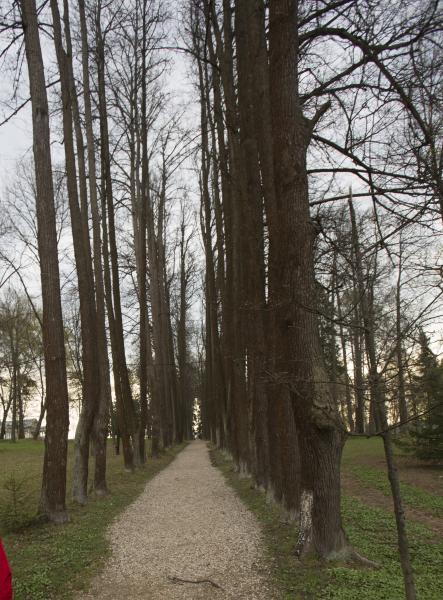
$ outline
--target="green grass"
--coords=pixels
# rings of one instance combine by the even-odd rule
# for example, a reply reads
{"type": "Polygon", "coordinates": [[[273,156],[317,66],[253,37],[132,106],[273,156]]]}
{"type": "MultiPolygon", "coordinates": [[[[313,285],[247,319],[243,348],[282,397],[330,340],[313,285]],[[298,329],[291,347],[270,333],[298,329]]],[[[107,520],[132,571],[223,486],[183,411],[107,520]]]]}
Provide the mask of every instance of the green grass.
{"type": "MultiPolygon", "coordinates": [[[[371,459],[379,459],[384,461],[384,453],[383,442],[380,437],[373,437],[369,438],[361,437],[355,437],[348,439],[344,447],[342,461],[344,466],[360,461],[360,458],[364,456],[371,459]]],[[[399,449],[395,448],[393,450],[397,453],[399,449]]]]}
{"type": "MultiPolygon", "coordinates": [[[[343,516],[345,528],[353,545],[359,553],[379,563],[379,569],[353,568],[338,564],[323,565],[317,562],[300,562],[292,555],[297,536],[296,525],[285,522],[277,508],[268,504],[263,494],[252,487],[250,480],[238,478],[231,462],[214,449],[211,453],[215,465],[221,470],[230,485],[234,488],[245,503],[256,515],[262,525],[269,559],[272,566],[274,582],[283,600],[353,600],[360,598],[367,600],[400,600],[404,598],[403,581],[398,557],[395,522],[393,515],[386,511],[369,507],[354,498],[343,498],[343,516]]],[[[435,536],[429,529],[417,524],[410,524],[408,528],[413,565],[416,577],[419,600],[440,600],[443,587],[443,573],[441,569],[443,562],[443,543],[435,543],[435,536]]],[[[380,450],[370,445],[370,451],[376,453],[380,450]]],[[[354,455],[354,447],[347,452],[354,455]]]]}
{"type": "MultiPolygon", "coordinates": [[[[397,548],[397,536],[394,515],[384,510],[371,508],[354,498],[345,497],[343,503],[343,516],[345,529],[352,543],[359,553],[375,561],[380,565],[379,569],[359,569],[336,565],[325,568],[330,581],[318,598],[326,600],[354,600],[358,589],[358,596],[367,600],[404,600],[404,589],[397,548]]],[[[417,595],[420,600],[440,600],[443,587],[443,574],[441,568],[443,561],[443,542],[436,543],[434,532],[423,526],[408,522],[408,528],[411,556],[416,579],[417,595]]]]}
{"type": "MultiPolygon", "coordinates": [[[[386,470],[383,443],[380,437],[373,438],[352,438],[346,443],[343,454],[343,466],[366,486],[374,487],[388,497],[391,497],[391,490],[386,470]],[[362,457],[367,462],[376,460],[380,466],[371,466],[363,464],[362,457]]],[[[443,518],[443,498],[412,484],[400,481],[402,497],[406,506],[416,508],[427,514],[443,518]]],[[[405,456],[400,448],[394,447],[396,456],[405,456]]]]}
{"type": "MultiPolygon", "coordinates": [[[[400,482],[402,498],[406,506],[414,507],[421,510],[425,513],[439,517],[443,517],[443,497],[432,494],[416,486],[404,482],[400,482]]],[[[360,466],[353,466],[350,470],[363,484],[374,487],[387,496],[391,497],[391,488],[386,473],[379,469],[360,466]]]]}
{"type": "MultiPolygon", "coordinates": [[[[87,506],[83,507],[68,502],[70,522],[62,526],[47,524],[35,524],[17,533],[6,534],[3,540],[11,565],[16,600],[69,600],[74,590],[85,589],[91,577],[100,570],[109,552],[108,542],[105,537],[106,528],[117,515],[141,493],[146,482],[171,462],[183,446],[166,451],[160,458],[148,460],[147,464],[132,474],[124,471],[122,457],[115,456],[109,443],[108,462],[108,482],[111,494],[103,498],[91,498],[87,506]]],[[[18,479],[25,480],[28,505],[36,508],[40,491],[43,443],[26,440],[15,443],[0,442],[0,504],[6,500],[4,483],[12,473],[18,479]]],[[[69,449],[68,491],[71,487],[72,444],[69,449]]]]}

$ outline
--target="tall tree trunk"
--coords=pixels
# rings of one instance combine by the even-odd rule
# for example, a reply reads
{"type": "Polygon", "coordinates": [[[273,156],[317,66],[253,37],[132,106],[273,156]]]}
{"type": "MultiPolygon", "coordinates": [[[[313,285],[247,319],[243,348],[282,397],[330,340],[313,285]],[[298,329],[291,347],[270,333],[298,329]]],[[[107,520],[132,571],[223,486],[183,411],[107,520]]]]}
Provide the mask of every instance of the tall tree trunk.
{"type": "Polygon", "coordinates": [[[225,445],[225,416],[224,385],[223,371],[218,323],[216,272],[212,239],[212,220],[211,197],[210,191],[211,187],[211,157],[209,135],[209,86],[208,73],[200,59],[198,64],[200,95],[202,146],[200,185],[202,208],[202,218],[201,222],[204,245],[206,266],[205,282],[206,296],[206,350],[207,368],[210,375],[208,381],[210,387],[208,391],[213,413],[213,430],[212,441],[220,447],[225,445]]]}
{"type": "MultiPolygon", "coordinates": [[[[226,276],[224,294],[223,321],[223,365],[225,397],[222,407],[224,416],[224,425],[229,443],[229,449],[238,468],[246,468],[249,462],[248,448],[249,444],[246,393],[245,368],[245,351],[243,341],[243,330],[240,312],[240,292],[242,277],[241,238],[241,222],[239,206],[244,203],[245,186],[240,183],[245,180],[241,173],[240,152],[238,131],[239,127],[236,100],[236,94],[234,76],[234,36],[232,26],[232,12],[230,0],[223,0],[223,40],[219,26],[214,3],[206,2],[208,12],[206,18],[208,26],[211,21],[214,32],[216,53],[220,67],[220,73],[224,93],[228,156],[223,159],[225,163],[222,172],[224,179],[223,213],[225,229],[226,276]]],[[[224,156],[221,137],[218,146],[222,150],[220,157],[224,156]]],[[[201,48],[201,57],[205,58],[201,48]]]]}
{"type": "Polygon", "coordinates": [[[41,403],[39,418],[38,419],[37,424],[34,431],[33,432],[33,438],[34,440],[38,440],[40,436],[41,429],[43,420],[45,416],[46,412],[46,399],[45,401],[41,403]]]}
{"type": "Polygon", "coordinates": [[[164,377],[162,375],[162,361],[160,347],[161,334],[160,325],[160,312],[159,281],[156,238],[154,219],[154,214],[151,194],[147,195],[147,233],[148,255],[150,278],[150,293],[152,316],[152,344],[155,354],[155,358],[152,367],[153,378],[155,382],[154,389],[154,393],[151,399],[151,419],[152,423],[151,440],[152,445],[151,452],[154,457],[158,455],[160,447],[160,440],[164,443],[167,426],[166,401],[166,394],[164,377]]]}
{"type": "Polygon", "coordinates": [[[185,212],[185,207],[182,205],[182,211],[180,229],[180,281],[179,304],[179,312],[177,326],[177,351],[179,378],[180,396],[180,415],[182,436],[186,439],[192,439],[192,427],[193,397],[189,369],[189,360],[188,337],[187,325],[188,309],[188,293],[189,277],[187,265],[188,257],[188,247],[189,239],[186,239],[185,212]]]}
{"type": "Polygon", "coordinates": [[[269,299],[274,329],[278,336],[275,378],[290,389],[299,442],[301,466],[301,492],[300,533],[296,551],[299,556],[312,552],[325,559],[350,558],[353,553],[342,527],[340,503],[340,464],[344,438],[344,429],[334,405],[322,358],[316,313],[311,309],[316,305],[313,263],[313,247],[314,229],[310,221],[306,161],[306,153],[316,119],[309,121],[303,115],[298,95],[298,3],[294,0],[272,0],[270,7],[270,48],[271,106],[276,203],[268,212],[270,254],[269,299]]]}
{"type": "Polygon", "coordinates": [[[108,350],[106,332],[105,301],[102,256],[102,245],[100,223],[100,215],[97,197],[97,182],[91,101],[91,97],[89,77],[89,57],[85,5],[84,0],[79,0],[79,7],[82,53],[83,96],[84,100],[86,139],[87,143],[89,190],[91,208],[93,235],[93,261],[95,285],[97,324],[97,344],[99,375],[100,382],[99,387],[100,393],[98,405],[95,415],[93,427],[95,465],[94,478],[94,491],[101,496],[107,493],[106,470],[106,443],[108,432],[109,413],[111,404],[111,393],[108,350]]]}
{"type": "Polygon", "coordinates": [[[16,441],[17,433],[17,393],[18,389],[17,374],[17,368],[16,363],[14,345],[13,347],[13,340],[11,344],[12,348],[13,363],[12,388],[12,408],[11,431],[11,441],[14,442],[16,441]]]}
{"type": "Polygon", "coordinates": [[[171,351],[170,320],[170,311],[167,285],[165,240],[164,236],[166,208],[166,167],[165,158],[163,153],[161,177],[161,184],[158,196],[158,216],[156,238],[158,264],[157,269],[160,312],[159,316],[160,328],[160,339],[159,339],[165,395],[165,413],[167,417],[167,427],[164,440],[166,448],[176,442],[177,436],[176,405],[176,376],[174,355],[171,351]]]}
{"type": "Polygon", "coordinates": [[[0,438],[1,440],[5,439],[6,433],[6,423],[10,408],[11,408],[12,400],[13,398],[11,393],[10,392],[7,402],[3,397],[3,393],[2,396],[2,404],[3,412],[0,430],[0,438]]]}
{"type": "Polygon", "coordinates": [[[97,345],[100,386],[100,396],[93,426],[95,467],[94,474],[94,489],[96,493],[102,495],[107,493],[106,472],[106,442],[108,435],[109,412],[111,405],[111,388],[109,368],[108,347],[106,334],[105,297],[103,277],[102,248],[100,225],[100,215],[97,197],[97,176],[95,158],[95,146],[92,119],[91,98],[89,79],[89,62],[88,39],[84,0],[79,0],[79,9],[82,52],[83,96],[85,112],[85,125],[88,156],[89,194],[91,206],[94,257],[93,261],[97,316],[97,345]]]}
{"type": "MultiPolygon", "coordinates": [[[[250,109],[254,102],[255,59],[260,43],[257,27],[250,27],[255,16],[252,3],[236,2],[235,22],[238,74],[238,97],[240,124],[240,145],[242,165],[241,172],[244,173],[246,193],[244,198],[243,215],[243,249],[242,254],[245,265],[245,276],[242,285],[243,294],[241,307],[245,324],[245,341],[248,365],[247,393],[253,433],[250,443],[251,448],[250,467],[259,485],[266,487],[269,468],[268,463],[269,451],[267,425],[268,402],[265,383],[265,337],[264,326],[265,304],[264,225],[264,210],[260,171],[259,155],[254,114],[250,109]]],[[[287,497],[286,502],[291,509],[291,498],[287,497]]]]}
{"type": "Polygon", "coordinates": [[[25,439],[24,416],[24,410],[22,390],[22,377],[20,371],[20,366],[18,366],[17,373],[17,384],[18,382],[17,391],[17,395],[18,417],[18,439],[25,439]]]}
{"type": "Polygon", "coordinates": [[[378,414],[374,414],[374,408],[377,403],[377,395],[382,392],[382,381],[377,369],[377,363],[374,330],[372,293],[365,284],[363,270],[363,264],[361,250],[359,241],[356,216],[351,197],[349,203],[352,237],[354,269],[356,277],[358,304],[358,308],[364,330],[364,337],[369,369],[369,385],[371,397],[371,404],[370,411],[374,420],[372,427],[379,429],[381,424],[377,422],[378,414]]]}
{"type": "Polygon", "coordinates": [[[406,523],[400,489],[398,474],[393,453],[391,433],[388,427],[385,400],[382,385],[382,380],[377,368],[374,334],[374,323],[371,305],[373,300],[369,303],[362,276],[362,261],[360,248],[358,243],[355,212],[351,196],[348,202],[349,206],[353,235],[354,255],[356,263],[356,272],[361,275],[358,280],[360,302],[365,332],[365,338],[369,363],[369,375],[372,397],[374,405],[376,427],[380,431],[383,440],[385,455],[395,512],[400,558],[407,600],[416,600],[416,594],[413,573],[410,558],[409,547],[406,529],[406,523]]]}
{"type": "Polygon", "coordinates": [[[147,71],[146,64],[147,42],[146,19],[147,1],[143,0],[142,9],[142,67],[141,80],[142,90],[141,123],[142,165],[141,192],[139,200],[140,204],[138,212],[138,229],[135,233],[139,235],[135,242],[138,249],[136,253],[139,303],[139,375],[140,397],[140,418],[138,436],[140,459],[143,464],[146,460],[145,439],[146,433],[148,406],[147,402],[148,384],[148,318],[147,295],[147,243],[146,239],[147,227],[147,196],[149,192],[149,175],[147,118],[147,71]]]}
{"type": "MultiPolygon", "coordinates": [[[[228,143],[225,139],[225,119],[229,130],[232,125],[233,112],[226,107],[232,108],[233,96],[231,88],[231,60],[227,58],[227,49],[221,50],[221,37],[213,4],[206,2],[207,27],[211,22],[217,42],[214,46],[214,35],[209,35],[207,44],[212,65],[214,127],[211,128],[218,141],[213,138],[213,154],[214,166],[219,170],[214,175],[218,180],[219,175],[222,201],[219,208],[216,194],[214,200],[217,241],[217,286],[219,290],[221,305],[220,358],[220,416],[221,424],[220,443],[223,448],[232,450],[233,438],[229,427],[230,419],[228,412],[228,392],[233,388],[229,383],[232,371],[231,360],[230,338],[233,319],[233,287],[231,278],[233,266],[233,208],[234,185],[230,171],[230,158],[232,146],[233,132],[228,133],[228,143]],[[229,87],[224,105],[222,92],[229,87]]],[[[228,31],[227,38],[228,43],[233,43],[228,31]]]]}
{"type": "Polygon", "coordinates": [[[348,354],[342,318],[341,299],[339,289],[336,289],[337,305],[337,315],[339,322],[339,334],[342,353],[342,357],[344,369],[344,377],[346,409],[347,419],[347,423],[350,431],[354,432],[354,423],[352,402],[351,395],[351,389],[348,371],[348,354]]]}
{"type": "Polygon", "coordinates": [[[355,429],[356,433],[365,433],[365,396],[363,372],[363,358],[364,346],[363,323],[361,311],[361,301],[359,291],[359,281],[362,276],[358,270],[356,258],[356,250],[358,246],[358,231],[356,227],[356,223],[351,223],[352,235],[353,239],[352,246],[352,282],[353,292],[352,297],[354,318],[354,322],[352,326],[353,355],[352,360],[354,364],[354,385],[355,407],[355,429]]]}
{"type": "MultiPolygon", "coordinates": [[[[247,20],[250,59],[249,70],[254,72],[251,78],[251,92],[250,101],[252,105],[254,117],[254,127],[250,130],[255,132],[260,161],[262,190],[265,211],[268,216],[276,204],[275,179],[272,146],[272,134],[269,65],[265,25],[265,8],[263,0],[256,0],[249,5],[250,13],[247,20]]],[[[299,507],[299,492],[300,468],[297,444],[297,434],[290,401],[290,394],[287,386],[267,377],[268,415],[268,438],[273,441],[269,445],[269,454],[270,466],[269,473],[270,495],[284,504],[291,513],[295,514],[299,507]]],[[[278,335],[274,328],[272,311],[265,310],[265,334],[267,342],[265,346],[267,372],[275,372],[275,360],[282,352],[278,335]]],[[[268,289],[273,276],[270,272],[272,265],[268,263],[268,271],[266,275],[268,289]]]]}
{"type": "Polygon", "coordinates": [[[402,319],[401,294],[402,260],[402,241],[400,237],[399,254],[398,273],[396,285],[396,349],[397,369],[398,391],[398,403],[400,422],[406,424],[408,419],[408,414],[406,398],[403,342],[402,319]]]}
{"type": "Polygon", "coordinates": [[[129,470],[134,469],[134,463],[139,464],[138,444],[133,444],[136,428],[136,418],[126,361],[123,331],[123,321],[121,307],[118,255],[116,239],[114,206],[109,145],[108,122],[106,99],[105,72],[105,43],[101,28],[101,11],[98,9],[96,21],[96,49],[98,72],[98,87],[100,122],[102,177],[102,191],[103,207],[107,212],[107,240],[103,231],[103,245],[110,243],[105,258],[105,283],[107,299],[108,318],[110,326],[114,374],[116,392],[119,427],[122,438],[125,466],[129,470]]]}
{"type": "Polygon", "coordinates": [[[49,119],[43,62],[38,29],[38,24],[35,0],[20,0],[31,94],[36,190],[36,197],[38,236],[38,249],[40,261],[43,311],[43,345],[44,349],[47,404],[47,417],[41,498],[40,503],[40,511],[53,522],[66,522],[68,517],[65,504],[66,488],[67,440],[69,417],[63,323],[61,305],[58,257],[50,146],[49,119]]]}
{"type": "Polygon", "coordinates": [[[68,6],[65,0],[65,38],[68,50],[64,50],[58,4],[57,0],[51,0],[54,34],[54,39],[61,84],[63,126],[68,195],[80,305],[83,379],[82,386],[82,407],[76,432],[74,448],[73,491],[73,499],[83,505],[87,500],[87,491],[90,435],[98,402],[99,390],[97,355],[96,313],[88,228],[86,180],[83,145],[78,112],[73,108],[76,101],[76,93],[72,71],[70,34],[68,6]],[[79,201],[73,125],[74,112],[77,112],[78,159],[81,166],[80,188],[83,199],[83,217],[79,201]]]}

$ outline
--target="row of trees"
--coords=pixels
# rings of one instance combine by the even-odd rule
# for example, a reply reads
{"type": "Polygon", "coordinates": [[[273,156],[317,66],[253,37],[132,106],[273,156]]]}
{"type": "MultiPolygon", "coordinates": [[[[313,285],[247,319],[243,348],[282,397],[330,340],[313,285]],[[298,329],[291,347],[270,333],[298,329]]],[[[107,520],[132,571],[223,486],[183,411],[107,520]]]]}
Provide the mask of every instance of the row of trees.
{"type": "MultiPolygon", "coordinates": [[[[158,48],[164,41],[166,13],[160,2],[143,0],[124,3],[84,2],[73,3],[52,1],[38,8],[35,1],[23,0],[4,10],[1,29],[10,36],[2,58],[23,35],[32,109],[34,164],[27,210],[23,211],[23,199],[6,201],[14,226],[5,220],[4,235],[21,243],[28,259],[39,264],[41,279],[41,344],[44,351],[46,427],[44,467],[40,511],[54,522],[66,521],[66,475],[69,393],[73,387],[66,364],[72,365],[81,388],[81,411],[74,442],[73,499],[82,504],[87,501],[90,445],[94,447],[93,492],[106,494],[106,445],[110,421],[121,444],[125,468],[130,471],[146,462],[146,435],[151,437],[151,453],[155,457],[161,449],[192,437],[198,361],[192,358],[190,306],[197,281],[192,230],[194,216],[185,192],[180,187],[179,169],[189,156],[188,139],[162,86],[168,64],[158,48]],[[66,307],[65,273],[72,250],[74,262],[68,292],[79,298],[66,307]],[[64,142],[60,170],[55,164],[50,142],[59,134],[64,142]],[[49,97],[45,72],[49,67],[55,73],[56,85],[54,96],[49,97]],[[51,22],[51,44],[41,43],[47,20],[51,22]],[[67,337],[70,311],[74,321],[67,337]],[[57,252],[67,245],[66,259],[57,252]]],[[[27,289],[24,272],[16,263],[17,253],[8,248],[2,256],[5,265],[27,289]]]]}
{"type": "Polygon", "coordinates": [[[42,510],[53,520],[65,520],[65,480],[68,395],[57,245],[62,246],[60,211],[54,210],[58,187],[66,186],[78,292],[81,347],[82,409],[75,445],[74,498],[86,502],[90,442],[95,443],[95,492],[106,493],[105,445],[111,400],[110,370],[114,381],[115,415],[127,470],[145,461],[145,434],[150,434],[153,452],[191,435],[196,373],[202,362],[200,394],[203,436],[230,452],[239,471],[250,474],[259,487],[301,521],[297,555],[314,554],[325,559],[359,560],[342,527],[340,503],[340,460],[346,435],[379,434],[383,436],[396,512],[400,551],[408,598],[415,596],[402,507],[391,444],[392,426],[407,426],[440,401],[424,401],[425,379],[420,377],[425,335],[440,307],[441,279],[436,250],[428,243],[440,234],[442,209],[441,13],[436,0],[340,0],[329,2],[286,0],[185,0],[181,3],[179,40],[170,41],[167,8],[156,0],[63,2],[62,16],[56,0],[38,10],[34,0],[22,0],[3,16],[1,27],[11,33],[11,48],[23,30],[31,93],[34,141],[37,253],[41,271],[43,348],[45,353],[47,424],[42,510]],[[198,105],[198,126],[184,127],[190,117],[175,110],[167,93],[168,49],[182,50],[189,58],[198,105]],[[194,191],[200,202],[200,225],[203,255],[203,353],[196,336],[191,350],[191,295],[198,282],[191,199],[194,191]],[[64,139],[63,186],[57,186],[50,148],[48,87],[58,90],[50,99],[58,116],[51,119],[52,131],[64,139]],[[47,82],[43,71],[49,55],[55,59],[55,79],[47,82]],[[50,48],[43,53],[39,35],[51,22],[50,48]],[[137,372],[135,386],[130,377],[129,340],[137,372]]]}
{"type": "Polygon", "coordinates": [[[413,280],[414,260],[406,242],[434,228],[435,215],[441,215],[441,75],[436,70],[442,59],[438,51],[441,16],[436,2],[300,2],[288,0],[242,2],[190,0],[187,13],[187,51],[194,57],[195,79],[199,91],[201,120],[200,185],[205,256],[205,366],[202,414],[205,435],[231,452],[240,471],[249,472],[271,497],[301,518],[296,553],[301,556],[311,552],[323,558],[358,559],[343,530],[340,509],[340,459],[347,434],[379,433],[383,436],[396,509],[399,543],[408,598],[415,597],[404,519],[391,445],[391,425],[400,419],[404,423],[421,409],[415,397],[406,398],[407,353],[414,355],[412,338],[435,311],[440,293],[440,273],[425,261],[413,280]]]}

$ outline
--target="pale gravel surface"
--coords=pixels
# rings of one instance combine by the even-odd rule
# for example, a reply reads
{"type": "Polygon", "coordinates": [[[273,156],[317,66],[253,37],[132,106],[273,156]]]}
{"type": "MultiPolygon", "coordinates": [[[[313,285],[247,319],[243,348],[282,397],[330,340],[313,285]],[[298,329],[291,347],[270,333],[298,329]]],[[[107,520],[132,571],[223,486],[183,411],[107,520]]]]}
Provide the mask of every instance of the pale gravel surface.
{"type": "Polygon", "coordinates": [[[257,520],[227,484],[219,471],[211,465],[206,444],[201,441],[194,441],[186,447],[170,465],[149,482],[141,495],[113,524],[108,531],[113,551],[102,573],[94,579],[88,593],[77,597],[77,600],[197,600],[203,599],[273,600],[277,597],[268,582],[269,568],[264,561],[262,537],[257,520]],[[219,589],[208,583],[183,583],[171,581],[171,577],[194,580],[209,579],[223,589],[219,589]]]}

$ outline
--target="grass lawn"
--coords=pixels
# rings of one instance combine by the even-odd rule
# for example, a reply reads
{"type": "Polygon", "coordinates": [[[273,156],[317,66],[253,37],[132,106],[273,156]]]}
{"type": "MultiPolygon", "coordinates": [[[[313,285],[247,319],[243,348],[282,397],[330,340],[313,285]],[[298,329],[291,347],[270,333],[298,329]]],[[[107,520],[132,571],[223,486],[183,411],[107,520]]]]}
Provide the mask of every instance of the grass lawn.
{"type": "MultiPolygon", "coordinates": [[[[443,467],[435,464],[422,462],[409,455],[403,454],[396,448],[398,469],[403,500],[406,507],[418,509],[427,515],[443,518],[443,467]]],[[[386,472],[383,446],[381,438],[355,438],[348,441],[345,447],[343,455],[343,468],[366,487],[375,488],[390,498],[392,494],[386,472]]]]}
{"type": "MultiPolygon", "coordinates": [[[[343,513],[344,525],[351,541],[359,553],[375,561],[380,565],[380,569],[353,568],[338,564],[321,565],[317,562],[301,562],[292,555],[297,536],[296,525],[287,522],[276,506],[268,504],[263,494],[252,487],[250,480],[238,477],[231,462],[214,449],[211,453],[214,464],[220,468],[227,480],[258,518],[261,523],[276,585],[283,600],[354,600],[359,597],[368,600],[400,600],[404,598],[403,582],[398,558],[395,521],[392,510],[374,507],[351,495],[343,495],[343,513]]],[[[443,541],[432,529],[409,520],[408,527],[413,565],[415,572],[419,600],[441,600],[443,587],[443,541]]],[[[367,458],[377,461],[378,469],[374,467],[375,479],[365,479],[365,485],[377,487],[384,477],[382,445],[378,439],[352,439],[346,444],[343,461],[343,468],[365,472],[367,458]]],[[[417,488],[419,496],[428,510],[432,511],[434,506],[440,506],[441,497],[417,488]]]]}
{"type": "MultiPolygon", "coordinates": [[[[132,474],[124,471],[122,457],[114,455],[112,447],[108,443],[108,483],[111,494],[104,498],[91,498],[85,508],[68,502],[70,522],[62,526],[34,523],[18,532],[6,534],[0,530],[13,573],[15,600],[70,600],[73,591],[86,588],[89,580],[100,568],[106,558],[109,549],[105,536],[106,528],[114,518],[141,493],[147,481],[170,463],[183,446],[170,449],[157,459],[149,459],[147,464],[132,474]]],[[[0,508],[9,502],[11,494],[5,488],[5,484],[12,479],[22,487],[19,497],[29,514],[35,513],[40,492],[43,449],[43,442],[24,440],[13,444],[7,441],[0,441],[0,508]]],[[[71,468],[74,450],[70,443],[68,469],[68,498],[71,490],[71,468]]]]}

